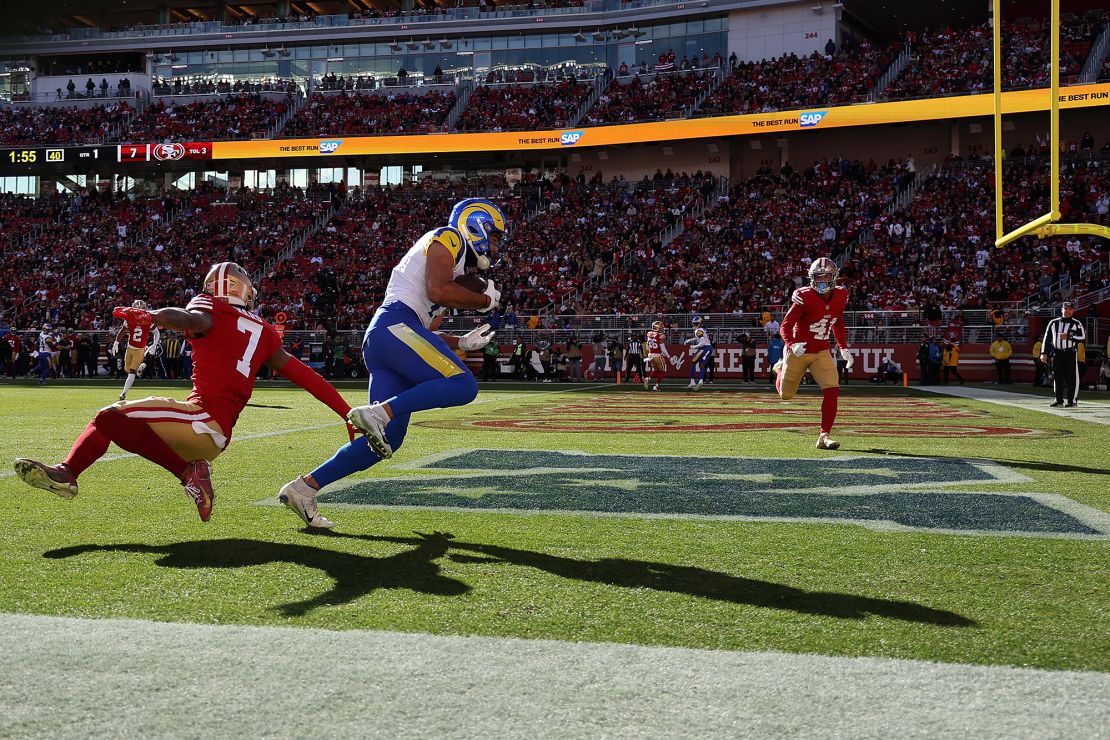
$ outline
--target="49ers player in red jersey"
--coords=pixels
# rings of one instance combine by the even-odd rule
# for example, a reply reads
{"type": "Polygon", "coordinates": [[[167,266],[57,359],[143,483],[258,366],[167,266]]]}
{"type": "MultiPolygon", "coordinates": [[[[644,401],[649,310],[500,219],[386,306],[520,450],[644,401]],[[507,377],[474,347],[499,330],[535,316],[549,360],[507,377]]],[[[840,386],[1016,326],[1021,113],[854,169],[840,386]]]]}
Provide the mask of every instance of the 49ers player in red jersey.
{"type": "MultiPolygon", "coordinates": [[[[77,477],[105,453],[112,442],[163,467],[180,480],[197,507],[202,522],[209,519],[214,501],[209,465],[229,444],[234,424],[252,394],[256,375],[263,365],[302,387],[344,419],[351,408],[321,376],[281,349],[281,340],[272,325],[251,312],[256,294],[248,273],[236,263],[224,262],[213,266],[205,278],[202,291],[184,308],[165,308],[154,311],[133,307],[117,308],[113,314],[136,326],[155,326],[187,332],[193,347],[193,388],[186,401],[153,397],[131,402],[123,401],[101,409],[79,437],[64,462],[54,466],[23,458],[15,460],[15,472],[27,483],[69,499],[78,494],[77,477]]],[[[348,424],[350,438],[356,433],[348,424]]]]}
{"type": "Polygon", "coordinates": [[[659,391],[661,382],[666,372],[666,358],[670,357],[665,340],[664,333],[665,325],[660,321],[654,321],[646,337],[645,345],[647,350],[647,365],[648,371],[643,380],[645,389],[649,388],[650,380],[655,379],[654,391],[659,391]]]}
{"type": "MultiPolygon", "coordinates": [[[[139,323],[132,321],[125,321],[123,326],[117,332],[113,346],[113,353],[118,357],[121,339],[126,338],[127,344],[121,367],[127,376],[118,400],[123,401],[138,375],[144,372],[146,355],[160,345],[160,330],[148,323],[139,323]]],[[[137,300],[132,303],[132,308],[149,310],[149,306],[145,301],[137,300]]],[[[124,318],[125,308],[118,308],[114,314],[117,318],[124,318]]]]}
{"type": "Polygon", "coordinates": [[[849,291],[835,285],[839,270],[831,259],[823,256],[812,263],[808,270],[810,286],[797,289],[792,295],[790,307],[780,326],[780,333],[785,343],[783,358],[773,368],[776,375],[776,389],[783,400],[793,399],[807,368],[822,390],[821,428],[816,447],[820,449],[837,450],[840,444],[829,437],[837,413],[839,390],[839,382],[836,364],[831,354],[829,340],[830,332],[835,338],[841,355],[850,370],[854,363],[853,355],[849,352],[843,318],[849,291]]]}

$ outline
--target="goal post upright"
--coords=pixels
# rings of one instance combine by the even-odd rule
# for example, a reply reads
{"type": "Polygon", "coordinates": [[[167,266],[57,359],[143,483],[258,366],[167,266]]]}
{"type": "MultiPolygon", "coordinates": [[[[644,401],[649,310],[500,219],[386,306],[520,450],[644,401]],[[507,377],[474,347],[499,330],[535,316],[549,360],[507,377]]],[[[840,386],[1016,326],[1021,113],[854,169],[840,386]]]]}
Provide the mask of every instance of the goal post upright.
{"type": "Polygon", "coordinates": [[[996,225],[995,247],[1000,248],[1028,234],[1034,234],[1039,238],[1056,235],[1093,235],[1110,239],[1110,227],[1098,224],[1058,224],[1062,215],[1060,211],[1060,102],[1059,97],[1060,55],[1060,0],[1051,0],[1050,21],[1050,134],[1049,139],[1050,153],[1050,212],[1005,234],[1003,179],[1002,92],[1001,5],[1003,0],[993,0],[992,37],[993,42],[995,207],[996,225]]]}

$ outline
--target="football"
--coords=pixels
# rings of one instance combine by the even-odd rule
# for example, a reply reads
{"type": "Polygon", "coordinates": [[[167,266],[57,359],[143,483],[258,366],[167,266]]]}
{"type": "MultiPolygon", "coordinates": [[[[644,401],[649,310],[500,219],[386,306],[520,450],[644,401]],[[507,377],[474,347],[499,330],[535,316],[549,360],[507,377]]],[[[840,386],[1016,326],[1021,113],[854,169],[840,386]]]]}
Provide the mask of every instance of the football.
{"type": "Polygon", "coordinates": [[[463,274],[454,280],[455,283],[467,289],[477,293],[484,293],[487,286],[487,280],[477,275],[469,274],[463,274]]]}

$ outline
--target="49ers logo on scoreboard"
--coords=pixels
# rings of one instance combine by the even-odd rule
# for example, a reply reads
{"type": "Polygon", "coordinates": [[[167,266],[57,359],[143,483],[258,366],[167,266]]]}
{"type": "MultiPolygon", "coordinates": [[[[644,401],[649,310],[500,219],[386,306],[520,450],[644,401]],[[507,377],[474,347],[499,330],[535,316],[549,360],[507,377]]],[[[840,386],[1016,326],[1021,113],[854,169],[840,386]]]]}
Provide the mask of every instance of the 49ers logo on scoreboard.
{"type": "Polygon", "coordinates": [[[152,155],[155,160],[162,161],[179,160],[184,158],[185,154],[185,147],[179,143],[156,144],[152,149],[152,155]]]}

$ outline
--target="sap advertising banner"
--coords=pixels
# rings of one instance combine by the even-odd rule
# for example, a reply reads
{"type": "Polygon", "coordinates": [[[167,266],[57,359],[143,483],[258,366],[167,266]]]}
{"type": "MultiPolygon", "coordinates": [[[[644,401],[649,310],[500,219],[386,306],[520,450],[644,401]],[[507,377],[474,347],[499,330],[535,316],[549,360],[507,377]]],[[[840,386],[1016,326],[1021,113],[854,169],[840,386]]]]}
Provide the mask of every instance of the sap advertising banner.
{"type": "MultiPolygon", "coordinates": [[[[571,130],[328,138],[260,140],[213,143],[211,157],[215,159],[364,155],[562,149],[702,138],[765,134],[769,133],[983,116],[993,113],[993,95],[985,94],[746,115],[722,116],[649,123],[591,127],[571,130]]],[[[1110,105],[1110,83],[1066,87],[1060,92],[1061,108],[1067,109],[1110,105]]],[[[1042,89],[1007,92],[1003,96],[1003,109],[1006,114],[1048,110],[1050,90],[1042,89]]]]}

